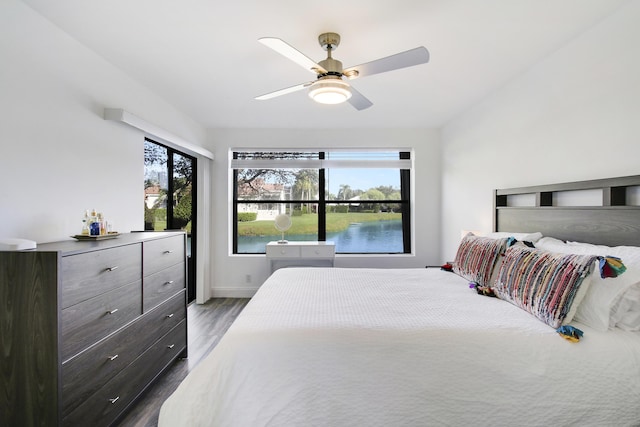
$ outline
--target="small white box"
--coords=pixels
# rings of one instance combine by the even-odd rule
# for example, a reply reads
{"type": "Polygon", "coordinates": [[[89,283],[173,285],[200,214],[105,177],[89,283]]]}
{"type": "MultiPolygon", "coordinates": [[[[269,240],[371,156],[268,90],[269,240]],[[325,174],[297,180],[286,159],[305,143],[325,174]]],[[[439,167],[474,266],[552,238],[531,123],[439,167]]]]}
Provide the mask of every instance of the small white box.
{"type": "Polygon", "coordinates": [[[15,251],[22,250],[35,249],[37,245],[37,242],[25,239],[15,238],[0,238],[0,251],[15,251]]]}

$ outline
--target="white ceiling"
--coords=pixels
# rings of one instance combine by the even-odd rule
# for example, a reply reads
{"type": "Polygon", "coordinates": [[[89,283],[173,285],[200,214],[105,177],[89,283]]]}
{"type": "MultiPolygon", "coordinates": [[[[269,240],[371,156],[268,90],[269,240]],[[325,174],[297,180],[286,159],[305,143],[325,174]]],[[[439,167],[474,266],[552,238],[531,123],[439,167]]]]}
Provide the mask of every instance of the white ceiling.
{"type": "Polygon", "coordinates": [[[256,128],[439,127],[531,67],[616,10],[625,0],[354,0],[339,2],[300,0],[108,0],[22,0],[72,36],[207,128],[256,128]],[[323,60],[326,54],[317,41],[318,34],[329,31],[338,32],[343,40],[333,56],[348,67],[423,45],[430,51],[431,59],[428,64],[358,79],[351,84],[374,103],[373,107],[359,112],[348,104],[327,106],[314,103],[302,91],[266,101],[255,101],[254,96],[311,80],[313,76],[299,66],[257,42],[258,38],[268,36],[281,38],[314,60],[323,60]]]}

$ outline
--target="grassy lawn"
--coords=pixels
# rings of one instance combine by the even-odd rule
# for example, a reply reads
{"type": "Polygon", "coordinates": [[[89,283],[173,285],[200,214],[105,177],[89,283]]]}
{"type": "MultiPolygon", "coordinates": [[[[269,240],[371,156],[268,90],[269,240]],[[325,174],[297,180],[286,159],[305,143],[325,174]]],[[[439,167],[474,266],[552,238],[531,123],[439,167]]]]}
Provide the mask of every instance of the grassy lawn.
{"type": "MultiPolygon", "coordinates": [[[[401,213],[327,213],[327,233],[338,232],[342,231],[348,228],[351,223],[358,223],[376,221],[394,220],[401,219],[401,213]]],[[[261,236],[278,235],[280,234],[275,227],[273,220],[267,221],[238,222],[238,234],[241,236],[261,236]]],[[[317,214],[304,214],[306,215],[292,217],[292,226],[286,233],[292,235],[317,234],[317,214]]]]}
{"type": "Polygon", "coordinates": [[[157,220],[153,222],[154,230],[156,231],[162,231],[166,229],[166,220],[157,220]]]}
{"type": "MultiPolygon", "coordinates": [[[[166,220],[155,220],[153,224],[155,232],[156,231],[162,231],[166,230],[166,226],[167,222],[166,220]]],[[[189,222],[184,228],[187,233],[191,233],[191,221],[189,221],[189,222]]]]}

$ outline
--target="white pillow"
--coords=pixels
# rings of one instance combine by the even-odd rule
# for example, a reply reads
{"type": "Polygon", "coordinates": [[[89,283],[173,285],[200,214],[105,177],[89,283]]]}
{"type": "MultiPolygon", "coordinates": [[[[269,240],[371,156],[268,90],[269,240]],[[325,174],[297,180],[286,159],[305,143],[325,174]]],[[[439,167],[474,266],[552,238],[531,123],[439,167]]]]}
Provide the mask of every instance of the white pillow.
{"type": "Polygon", "coordinates": [[[536,242],[535,247],[541,249],[552,251],[556,251],[566,253],[567,247],[567,243],[561,240],[552,237],[544,236],[536,242]]]}
{"type": "Polygon", "coordinates": [[[640,283],[638,283],[629,288],[615,304],[612,310],[612,314],[610,320],[609,328],[618,327],[630,331],[640,331],[640,283]]]}
{"type": "Polygon", "coordinates": [[[578,252],[581,253],[594,253],[605,256],[609,255],[621,258],[626,266],[634,265],[640,268],[640,247],[632,246],[615,246],[613,247],[601,245],[595,245],[587,243],[571,241],[569,241],[565,244],[573,249],[585,252],[578,252]]]}
{"type": "Polygon", "coordinates": [[[542,233],[538,232],[529,233],[519,232],[493,232],[486,235],[486,237],[495,238],[493,239],[513,237],[519,241],[526,241],[534,243],[538,241],[542,237],[542,233]]]}
{"type": "Polygon", "coordinates": [[[624,316],[632,317],[626,312],[635,308],[624,304],[618,304],[619,301],[628,290],[640,282],[640,247],[626,247],[622,246],[614,247],[577,242],[569,242],[565,243],[555,238],[544,237],[535,244],[536,248],[563,253],[582,254],[591,254],[603,256],[609,255],[619,257],[627,268],[626,272],[615,278],[601,279],[597,265],[592,275],[590,287],[581,303],[578,307],[574,319],[586,324],[599,331],[605,331],[609,328],[611,323],[617,323],[611,318],[621,320],[624,316]]]}

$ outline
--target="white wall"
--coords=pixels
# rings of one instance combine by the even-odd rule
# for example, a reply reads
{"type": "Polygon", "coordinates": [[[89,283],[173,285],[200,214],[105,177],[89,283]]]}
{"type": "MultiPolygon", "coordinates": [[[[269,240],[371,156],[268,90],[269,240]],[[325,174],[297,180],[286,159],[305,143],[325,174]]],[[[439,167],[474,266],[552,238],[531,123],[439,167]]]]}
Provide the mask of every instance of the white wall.
{"type": "Polygon", "coordinates": [[[43,242],[65,239],[80,232],[82,215],[85,209],[97,208],[114,222],[118,231],[139,230],[143,228],[143,133],[125,125],[103,120],[103,110],[106,106],[123,108],[194,143],[202,143],[205,139],[205,130],[161,99],[67,35],[20,1],[4,0],[0,4],[0,118],[0,237],[21,237],[43,242]]]}
{"type": "Polygon", "coordinates": [[[442,257],[450,259],[455,255],[461,229],[490,231],[492,226],[492,189],[640,174],[640,25],[640,1],[631,1],[611,16],[544,60],[536,66],[445,126],[442,131],[443,156],[442,165],[443,222],[442,257]]]}
{"type": "Polygon", "coordinates": [[[214,180],[214,201],[213,214],[215,223],[213,227],[213,273],[214,278],[213,296],[250,296],[269,275],[269,267],[264,255],[231,255],[230,208],[231,196],[228,177],[228,150],[233,147],[265,147],[269,148],[292,147],[325,148],[329,146],[346,147],[396,147],[413,148],[415,163],[414,206],[415,251],[413,255],[382,255],[378,256],[338,255],[335,264],[339,267],[420,267],[439,262],[440,186],[440,155],[439,132],[434,130],[392,129],[358,130],[354,129],[330,130],[321,129],[309,130],[253,129],[219,129],[210,131],[210,144],[208,148],[215,153],[214,180]],[[246,274],[253,276],[250,284],[246,282],[246,274]]]}

